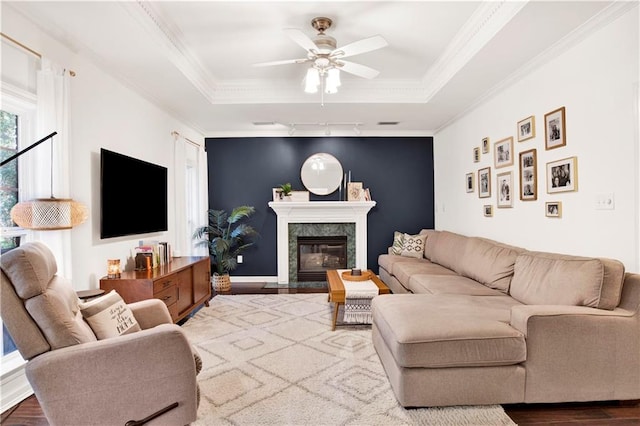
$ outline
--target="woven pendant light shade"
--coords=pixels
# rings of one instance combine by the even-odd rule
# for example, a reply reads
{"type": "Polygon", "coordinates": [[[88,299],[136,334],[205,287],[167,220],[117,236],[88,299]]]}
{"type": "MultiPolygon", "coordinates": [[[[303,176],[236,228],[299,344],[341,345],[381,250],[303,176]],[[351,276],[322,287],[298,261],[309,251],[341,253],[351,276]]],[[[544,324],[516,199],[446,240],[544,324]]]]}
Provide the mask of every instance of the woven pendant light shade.
{"type": "Polygon", "coordinates": [[[61,199],[53,198],[36,199],[16,204],[11,210],[10,214],[13,221],[19,226],[26,229],[43,230],[58,230],[69,229],[86,221],[88,217],[88,208],[84,205],[71,199],[61,199]]]}

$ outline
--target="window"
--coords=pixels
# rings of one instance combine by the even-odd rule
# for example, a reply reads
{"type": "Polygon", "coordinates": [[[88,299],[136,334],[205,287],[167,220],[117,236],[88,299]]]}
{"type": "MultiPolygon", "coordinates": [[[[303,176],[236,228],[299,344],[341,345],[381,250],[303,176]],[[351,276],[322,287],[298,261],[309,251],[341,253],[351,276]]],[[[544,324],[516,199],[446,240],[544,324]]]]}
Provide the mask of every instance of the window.
{"type": "MultiPolygon", "coordinates": [[[[8,232],[3,232],[0,238],[0,249],[2,254],[12,249],[19,245],[19,236],[9,234],[10,229],[16,226],[11,219],[10,214],[10,210],[18,201],[18,161],[13,161],[0,168],[0,227],[8,232]]],[[[0,160],[4,160],[18,152],[18,115],[12,113],[1,109],[0,114],[0,160]]]]}
{"type": "MultiPolygon", "coordinates": [[[[10,210],[18,201],[18,166],[17,161],[13,161],[0,168],[0,226],[3,231],[0,237],[0,254],[3,254],[19,245],[20,236],[10,228],[16,227],[10,216],[10,210]]],[[[15,154],[18,150],[18,115],[2,110],[0,113],[0,160],[3,160],[15,154]]],[[[3,324],[2,331],[3,342],[2,349],[2,357],[16,350],[15,344],[7,332],[3,324]]]]}
{"type": "MultiPolygon", "coordinates": [[[[15,96],[19,91],[14,90],[13,93],[2,92],[3,104],[0,113],[0,161],[8,158],[29,145],[32,132],[33,119],[35,108],[35,98],[26,94],[22,96],[15,96]]],[[[20,245],[21,240],[26,236],[26,231],[15,224],[10,217],[11,208],[19,201],[19,191],[22,172],[17,159],[6,164],[0,168],[0,255],[20,245]]],[[[14,361],[20,362],[21,360],[14,343],[3,324],[0,332],[2,339],[2,349],[0,354],[2,361],[2,371],[14,361]]]]}

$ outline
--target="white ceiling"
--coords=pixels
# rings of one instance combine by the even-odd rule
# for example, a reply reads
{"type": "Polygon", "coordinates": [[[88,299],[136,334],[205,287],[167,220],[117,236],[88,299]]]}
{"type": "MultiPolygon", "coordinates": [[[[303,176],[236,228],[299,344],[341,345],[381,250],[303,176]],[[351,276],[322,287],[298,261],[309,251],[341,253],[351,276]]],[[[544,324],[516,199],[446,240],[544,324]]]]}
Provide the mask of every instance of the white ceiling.
{"type": "MultiPolygon", "coordinates": [[[[390,134],[430,134],[453,120],[498,89],[587,33],[619,7],[620,2],[604,1],[349,1],[239,1],[13,2],[3,1],[3,7],[10,5],[76,52],[87,57],[161,107],[207,136],[266,134],[287,134],[289,123],[329,123],[333,134],[352,132],[353,125],[334,123],[359,123],[363,135],[390,134]],[[348,59],[381,71],[377,78],[368,80],[342,73],[343,83],[338,94],[324,96],[324,107],[319,94],[305,94],[301,83],[308,64],[253,67],[254,63],[305,57],[305,51],[285,35],[284,28],[299,28],[312,38],[316,34],[309,22],[318,15],[333,19],[333,26],[326,32],[337,39],[338,47],[377,34],[389,41],[387,47],[348,59]],[[399,121],[397,126],[384,126],[377,123],[399,121]],[[254,122],[272,122],[277,124],[256,126],[254,122]]],[[[296,134],[323,132],[325,127],[298,124],[296,134]]]]}

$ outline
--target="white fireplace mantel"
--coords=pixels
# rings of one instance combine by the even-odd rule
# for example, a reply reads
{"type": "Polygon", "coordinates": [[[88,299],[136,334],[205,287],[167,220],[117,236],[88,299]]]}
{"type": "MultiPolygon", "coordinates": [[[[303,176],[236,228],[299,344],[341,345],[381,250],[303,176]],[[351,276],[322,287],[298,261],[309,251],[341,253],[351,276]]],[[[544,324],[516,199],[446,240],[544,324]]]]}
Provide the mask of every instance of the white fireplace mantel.
{"type": "Polygon", "coordinates": [[[367,214],[376,205],[376,201],[365,201],[361,202],[349,201],[317,201],[297,202],[282,201],[267,203],[275,212],[277,216],[277,242],[278,284],[287,284],[289,280],[289,250],[288,245],[289,223],[355,223],[355,268],[367,269],[367,214]]]}

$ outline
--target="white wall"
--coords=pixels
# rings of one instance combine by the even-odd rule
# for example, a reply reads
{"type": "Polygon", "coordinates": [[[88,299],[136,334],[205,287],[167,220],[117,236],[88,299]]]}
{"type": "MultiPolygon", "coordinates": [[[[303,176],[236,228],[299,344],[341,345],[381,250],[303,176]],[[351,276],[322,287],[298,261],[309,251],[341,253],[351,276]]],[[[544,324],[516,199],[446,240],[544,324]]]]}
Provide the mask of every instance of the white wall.
{"type": "MultiPolygon", "coordinates": [[[[72,258],[73,284],[76,289],[98,288],[100,278],[106,274],[106,260],[112,258],[119,258],[123,262],[140,239],[161,239],[173,243],[175,210],[174,199],[173,164],[174,138],[170,132],[175,131],[194,141],[203,141],[203,135],[175,119],[93,64],[44,33],[10,7],[2,5],[2,31],[25,45],[67,68],[76,72],[76,76],[71,79],[71,123],[70,130],[71,152],[71,197],[89,206],[90,216],[88,221],[70,231],[72,244],[72,258]],[[105,148],[164,166],[169,167],[169,232],[101,240],[99,234],[100,148],[105,148]]],[[[131,190],[137,183],[132,182],[131,190]]]]}
{"type": "Polygon", "coordinates": [[[629,271],[640,271],[639,236],[639,203],[640,185],[637,171],[640,164],[638,150],[638,113],[639,37],[638,6],[623,16],[593,33],[557,57],[534,70],[435,135],[434,156],[435,160],[436,228],[471,235],[482,236],[531,249],[594,256],[612,257],[621,260],[629,271]],[[519,188],[518,167],[518,152],[537,148],[538,201],[520,201],[516,190],[513,208],[496,208],[496,173],[514,171],[515,189],[519,188]],[[578,192],[546,194],[546,163],[572,156],[578,157],[578,192]],[[544,114],[565,105],[567,143],[565,147],[546,151],[544,143],[544,114]],[[478,193],[465,193],[465,174],[472,172],[477,176],[478,169],[491,166],[492,180],[492,198],[479,199],[478,193]],[[513,167],[495,169],[493,157],[493,142],[510,136],[514,137],[515,159],[513,167]],[[516,122],[535,114],[536,138],[517,143],[516,122]],[[597,194],[610,192],[615,194],[615,210],[595,210],[595,200],[597,194]],[[488,154],[483,154],[479,163],[473,163],[472,152],[486,135],[490,137],[492,151],[488,154]],[[562,219],[545,218],[544,207],[546,201],[562,201],[562,219]],[[484,204],[494,205],[494,217],[483,217],[484,204]]]}

